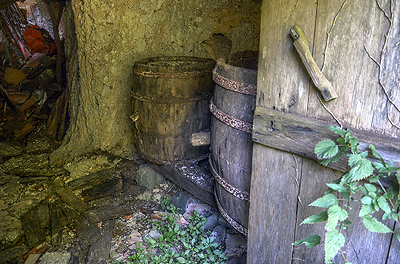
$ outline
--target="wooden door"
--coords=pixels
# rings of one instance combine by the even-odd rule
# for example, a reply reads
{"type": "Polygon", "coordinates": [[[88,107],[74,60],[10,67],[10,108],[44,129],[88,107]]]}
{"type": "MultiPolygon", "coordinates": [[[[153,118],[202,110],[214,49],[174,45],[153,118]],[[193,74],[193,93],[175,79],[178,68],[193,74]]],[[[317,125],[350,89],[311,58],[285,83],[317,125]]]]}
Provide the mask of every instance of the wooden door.
{"type": "MultiPolygon", "coordinates": [[[[306,34],[315,61],[326,77],[332,84],[338,95],[337,99],[323,103],[342,125],[386,135],[393,138],[400,135],[400,130],[395,126],[400,124],[400,114],[388,100],[388,94],[396,105],[400,105],[400,43],[400,22],[400,2],[389,0],[302,0],[271,1],[265,0],[262,7],[260,50],[258,82],[257,107],[255,117],[262,114],[265,109],[295,114],[336,124],[336,120],[323,106],[317,96],[319,93],[314,86],[293,45],[289,30],[296,25],[300,25],[306,34]]],[[[248,245],[248,256],[247,263],[254,264],[269,263],[324,263],[324,251],[323,244],[308,250],[305,246],[292,246],[293,242],[313,234],[324,236],[324,223],[317,225],[299,225],[306,217],[322,212],[320,209],[307,206],[327,190],[325,184],[341,176],[341,172],[322,166],[316,161],[275,148],[267,147],[267,142],[254,143],[248,245]]],[[[398,263],[400,245],[396,238],[390,234],[374,234],[367,231],[357,216],[357,208],[353,208],[352,227],[345,232],[346,244],[342,250],[347,261],[354,263],[398,263]]],[[[265,129],[275,130],[275,123],[265,123],[265,129]]],[[[337,256],[334,263],[344,263],[342,256],[337,256]]],[[[254,131],[253,138],[257,141],[257,136],[254,131]]]]}

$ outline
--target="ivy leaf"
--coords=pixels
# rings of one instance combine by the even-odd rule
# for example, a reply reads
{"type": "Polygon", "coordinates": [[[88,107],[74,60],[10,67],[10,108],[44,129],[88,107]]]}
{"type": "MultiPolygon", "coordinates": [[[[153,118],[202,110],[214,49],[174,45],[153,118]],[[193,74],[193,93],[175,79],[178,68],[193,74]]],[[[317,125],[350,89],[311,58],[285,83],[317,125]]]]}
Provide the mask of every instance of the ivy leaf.
{"type": "Polygon", "coordinates": [[[399,234],[398,232],[396,236],[398,241],[400,242],[400,232],[399,234]]]}
{"type": "Polygon", "coordinates": [[[327,220],[328,218],[328,213],[327,211],[323,211],[322,213],[315,215],[313,215],[304,220],[301,224],[312,224],[320,222],[323,222],[327,220]]]}
{"type": "Polygon", "coordinates": [[[316,146],[315,145],[314,151],[318,158],[319,159],[329,159],[335,156],[338,152],[338,146],[332,140],[328,139],[320,141],[316,146]]]}
{"type": "Polygon", "coordinates": [[[391,209],[388,202],[387,201],[385,197],[381,196],[379,196],[378,200],[377,198],[378,205],[386,214],[390,214],[391,213],[391,209]]]}
{"type": "Polygon", "coordinates": [[[337,254],[339,250],[343,247],[345,243],[345,239],[343,235],[336,229],[335,229],[326,233],[325,244],[325,263],[329,263],[337,254]]]}
{"type": "Polygon", "coordinates": [[[368,177],[372,174],[373,170],[373,166],[369,160],[364,157],[368,154],[364,152],[360,154],[350,154],[348,163],[351,169],[343,178],[343,181],[348,182],[352,182],[361,180],[368,177]]]}
{"type": "Polygon", "coordinates": [[[320,198],[319,198],[309,205],[312,206],[326,208],[330,207],[334,205],[337,205],[338,203],[337,197],[333,194],[326,194],[326,195],[320,198]]]}
{"type": "Polygon", "coordinates": [[[381,233],[390,233],[393,231],[390,229],[385,225],[369,215],[366,215],[362,217],[364,225],[370,232],[381,233]]]}
{"type": "Polygon", "coordinates": [[[303,244],[303,243],[309,248],[313,247],[320,244],[320,240],[321,240],[320,236],[316,235],[311,235],[305,238],[294,242],[293,245],[295,246],[303,244]]]}

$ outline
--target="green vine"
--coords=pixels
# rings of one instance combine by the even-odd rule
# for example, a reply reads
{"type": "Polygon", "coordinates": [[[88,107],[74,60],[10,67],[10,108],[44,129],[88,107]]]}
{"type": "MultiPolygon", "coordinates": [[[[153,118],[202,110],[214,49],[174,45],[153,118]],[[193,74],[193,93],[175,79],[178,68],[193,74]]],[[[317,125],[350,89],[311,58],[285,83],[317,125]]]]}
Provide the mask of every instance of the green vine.
{"type": "MultiPolygon", "coordinates": [[[[331,263],[334,258],[345,244],[345,237],[340,231],[350,227],[351,223],[348,218],[351,207],[345,203],[339,202],[341,200],[346,200],[350,202],[361,202],[361,208],[358,214],[362,219],[364,225],[370,232],[381,233],[392,233],[393,231],[384,224],[371,215],[377,212],[383,210],[382,220],[392,219],[398,222],[400,215],[397,209],[399,205],[400,195],[398,194],[400,178],[400,174],[399,167],[394,167],[393,162],[386,162],[376,150],[373,145],[369,145],[369,151],[360,152],[358,149],[359,143],[358,139],[352,135],[350,130],[337,127],[327,127],[332,131],[341,136],[335,142],[329,139],[320,141],[315,147],[314,151],[322,165],[326,165],[332,162],[336,162],[341,156],[347,154],[350,170],[344,173],[341,178],[326,184],[328,188],[323,197],[319,198],[309,205],[326,209],[322,213],[308,217],[300,224],[313,224],[326,221],[325,230],[324,248],[325,252],[325,263],[331,263]],[[385,188],[382,183],[383,179],[390,180],[395,179],[392,183],[391,187],[385,188]],[[354,196],[361,191],[361,200],[355,200],[354,196]],[[377,162],[371,162],[367,157],[370,153],[377,162]]],[[[317,245],[321,243],[321,237],[317,235],[312,235],[308,237],[297,241],[292,245],[299,245],[304,243],[309,248],[317,245]]],[[[397,231],[397,238],[400,242],[400,233],[397,231]]],[[[350,264],[345,258],[343,253],[342,255],[346,264],[350,264]]]]}

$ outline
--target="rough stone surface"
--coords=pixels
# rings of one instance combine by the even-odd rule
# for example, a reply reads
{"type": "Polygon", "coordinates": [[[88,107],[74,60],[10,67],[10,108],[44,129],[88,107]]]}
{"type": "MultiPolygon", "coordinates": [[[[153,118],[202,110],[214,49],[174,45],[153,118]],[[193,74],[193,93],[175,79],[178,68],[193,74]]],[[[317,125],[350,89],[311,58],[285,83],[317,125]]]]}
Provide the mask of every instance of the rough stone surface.
{"type": "Polygon", "coordinates": [[[137,173],[136,181],[138,185],[146,187],[147,189],[151,189],[157,184],[164,180],[165,180],[165,178],[157,172],[152,169],[148,164],[142,164],[139,169],[137,173]]]}
{"type": "Polygon", "coordinates": [[[222,225],[217,225],[213,230],[210,236],[212,236],[216,239],[214,241],[217,243],[222,244],[226,236],[226,232],[227,228],[226,227],[222,225]]]}
{"type": "Polygon", "coordinates": [[[220,213],[218,212],[216,213],[215,213],[207,218],[208,222],[207,223],[204,227],[204,229],[206,232],[210,230],[213,230],[218,224],[218,218],[220,213]]]}
{"type": "Polygon", "coordinates": [[[0,158],[3,157],[11,157],[20,155],[22,153],[23,149],[22,145],[18,142],[14,141],[10,142],[0,142],[0,158]]]}
{"type": "Polygon", "coordinates": [[[38,264],[68,264],[70,260],[71,256],[71,253],[67,252],[46,252],[40,259],[38,264]]]}
{"type": "Polygon", "coordinates": [[[247,241],[243,235],[237,234],[233,234],[227,233],[227,236],[225,241],[226,245],[226,250],[223,252],[229,257],[238,257],[242,256],[246,248],[247,241]]]}

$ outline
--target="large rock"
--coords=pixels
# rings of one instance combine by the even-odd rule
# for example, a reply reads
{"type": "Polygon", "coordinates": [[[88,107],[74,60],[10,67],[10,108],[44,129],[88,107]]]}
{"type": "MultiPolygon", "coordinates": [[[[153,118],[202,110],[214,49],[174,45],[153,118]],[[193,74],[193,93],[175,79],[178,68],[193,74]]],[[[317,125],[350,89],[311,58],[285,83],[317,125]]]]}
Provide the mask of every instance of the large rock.
{"type": "Polygon", "coordinates": [[[151,189],[156,185],[165,179],[164,177],[154,170],[147,164],[142,164],[139,169],[137,173],[136,182],[138,185],[148,188],[146,189],[151,189]]]}
{"type": "Polygon", "coordinates": [[[18,142],[16,141],[13,141],[9,142],[0,142],[0,158],[3,157],[12,157],[20,155],[24,150],[23,146],[18,142]]]}

